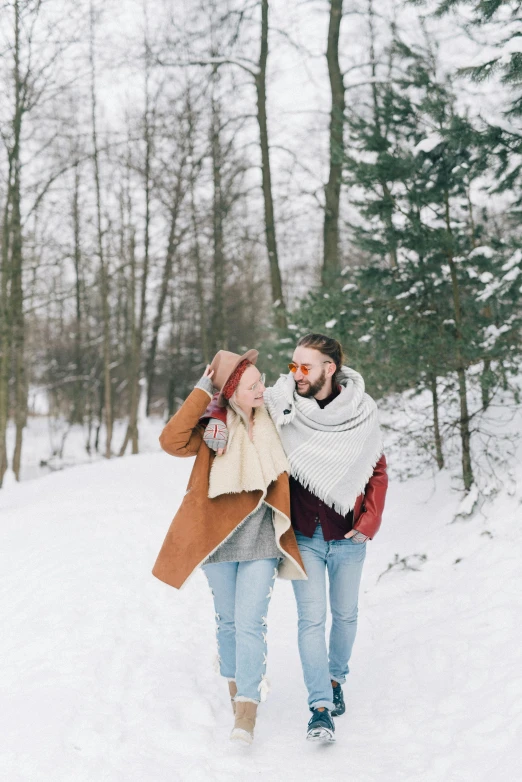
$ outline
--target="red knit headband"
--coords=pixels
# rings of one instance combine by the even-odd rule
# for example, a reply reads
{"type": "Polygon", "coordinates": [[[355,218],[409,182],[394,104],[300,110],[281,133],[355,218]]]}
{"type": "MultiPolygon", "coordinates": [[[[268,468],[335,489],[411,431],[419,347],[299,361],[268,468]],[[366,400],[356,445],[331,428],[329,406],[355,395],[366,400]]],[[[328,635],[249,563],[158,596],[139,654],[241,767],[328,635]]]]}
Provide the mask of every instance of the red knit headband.
{"type": "Polygon", "coordinates": [[[252,365],[248,359],[243,359],[238,365],[232,373],[223,388],[222,393],[226,400],[228,401],[236,390],[242,376],[247,368],[252,365]]]}

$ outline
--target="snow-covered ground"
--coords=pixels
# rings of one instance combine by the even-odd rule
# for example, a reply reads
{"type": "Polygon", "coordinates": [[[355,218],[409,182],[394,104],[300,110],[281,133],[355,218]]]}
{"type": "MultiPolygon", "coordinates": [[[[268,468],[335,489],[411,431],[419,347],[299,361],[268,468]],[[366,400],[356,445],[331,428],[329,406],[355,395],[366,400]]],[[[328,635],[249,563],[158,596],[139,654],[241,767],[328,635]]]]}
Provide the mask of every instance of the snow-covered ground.
{"type": "MultiPolygon", "coordinates": [[[[23,436],[23,443],[21,481],[40,477],[54,471],[68,468],[80,464],[92,463],[104,460],[105,444],[105,429],[101,430],[98,452],[91,448],[90,455],[86,449],[86,442],[94,443],[94,433],[89,437],[87,426],[77,425],[70,426],[66,420],[46,415],[30,415],[23,436]]],[[[139,425],[139,453],[158,452],[158,438],[164,424],[158,416],[149,418],[141,417],[139,425]]],[[[114,421],[112,445],[113,454],[118,454],[125,437],[127,422],[123,420],[114,421]]],[[[15,441],[15,428],[12,421],[8,423],[7,436],[7,445],[9,457],[13,453],[15,441]]],[[[15,482],[14,476],[10,470],[7,475],[8,484],[15,482]]],[[[130,454],[131,448],[129,443],[126,453],[130,454]]]]}
{"type": "MultiPolygon", "coordinates": [[[[9,782],[221,782],[248,779],[293,782],[348,779],[363,782],[514,782],[520,778],[520,740],[522,736],[521,609],[521,466],[508,488],[491,495],[473,517],[454,520],[460,500],[447,473],[391,483],[382,531],[368,546],[361,598],[359,630],[346,689],[347,713],[337,720],[337,742],[331,746],[308,745],[304,738],[308,715],[296,641],[296,614],[291,584],[278,580],[269,614],[269,677],[273,689],[260,710],[254,745],[246,747],[233,746],[228,739],[232,718],[224,681],[214,672],[215,640],[211,595],[200,571],[180,593],[152,578],[150,571],[171,518],[182,497],[192,463],[156,452],[71,468],[0,490],[0,735],[0,779],[9,782]]],[[[520,414],[511,423],[512,431],[522,431],[520,414]]]]}

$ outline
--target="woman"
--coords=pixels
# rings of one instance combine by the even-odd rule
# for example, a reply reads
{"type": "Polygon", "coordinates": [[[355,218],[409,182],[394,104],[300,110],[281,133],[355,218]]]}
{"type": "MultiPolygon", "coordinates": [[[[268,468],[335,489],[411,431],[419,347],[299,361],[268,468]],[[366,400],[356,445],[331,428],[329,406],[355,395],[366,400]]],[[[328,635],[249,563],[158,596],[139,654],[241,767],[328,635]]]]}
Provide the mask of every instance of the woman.
{"type": "Polygon", "coordinates": [[[258,703],[266,696],[266,615],[276,575],[292,579],[305,579],[306,575],[290,520],[288,464],[275,428],[263,404],[264,378],[256,367],[258,351],[250,350],[241,356],[227,351],[219,351],[192,392],[164,429],[160,438],[162,449],[175,456],[197,456],[184,499],[171,525],[153,570],[155,577],[179,589],[197,567],[202,565],[214,596],[220,672],[228,680],[235,716],[231,738],[252,742],[258,703]],[[200,421],[214,393],[214,387],[219,390],[218,405],[226,408],[226,422],[229,433],[226,451],[219,459],[209,445],[216,433],[200,421]]]}

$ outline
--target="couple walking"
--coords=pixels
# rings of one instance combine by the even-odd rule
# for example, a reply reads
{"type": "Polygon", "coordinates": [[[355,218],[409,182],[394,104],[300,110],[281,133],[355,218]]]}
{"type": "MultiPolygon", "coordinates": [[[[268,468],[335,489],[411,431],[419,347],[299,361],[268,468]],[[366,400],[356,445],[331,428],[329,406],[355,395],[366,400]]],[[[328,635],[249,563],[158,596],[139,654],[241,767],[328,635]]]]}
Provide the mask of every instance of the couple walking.
{"type": "Polygon", "coordinates": [[[374,536],[380,525],[387,485],[386,465],[375,403],[366,393],[362,376],[344,364],[341,343],[321,334],[309,334],[298,341],[288,373],[267,389],[257,366],[258,352],[250,349],[243,356],[220,350],[178,412],[168,421],[159,440],[164,450],[175,456],[196,456],[185,497],[171,525],[152,572],[157,578],[179,589],[198,566],[202,566],[211,588],[215,607],[220,673],[227,679],[235,718],[231,738],[252,742],[258,704],[266,698],[267,612],[276,576],[292,580],[298,612],[298,644],[311,714],[307,730],[308,740],[334,741],[335,726],[332,718],[345,712],[342,690],[356,633],[358,593],[367,540],[374,536]],[[332,623],[328,648],[325,640],[327,570],[332,623]]]}

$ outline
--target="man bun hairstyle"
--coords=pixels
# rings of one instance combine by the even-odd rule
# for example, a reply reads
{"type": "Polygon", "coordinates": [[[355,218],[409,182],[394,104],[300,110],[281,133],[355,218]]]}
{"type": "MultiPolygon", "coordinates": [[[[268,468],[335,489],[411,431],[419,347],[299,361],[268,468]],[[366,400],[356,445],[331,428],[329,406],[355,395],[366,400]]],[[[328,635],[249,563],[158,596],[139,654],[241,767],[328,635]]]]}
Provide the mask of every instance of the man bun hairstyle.
{"type": "Polygon", "coordinates": [[[345,361],[345,357],[342,345],[339,341],[331,337],[317,333],[309,333],[298,340],[297,347],[303,347],[315,349],[322,353],[335,363],[336,367],[336,371],[332,379],[333,384],[337,384],[340,380],[341,376],[341,369],[345,361]]]}

